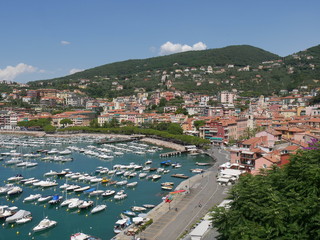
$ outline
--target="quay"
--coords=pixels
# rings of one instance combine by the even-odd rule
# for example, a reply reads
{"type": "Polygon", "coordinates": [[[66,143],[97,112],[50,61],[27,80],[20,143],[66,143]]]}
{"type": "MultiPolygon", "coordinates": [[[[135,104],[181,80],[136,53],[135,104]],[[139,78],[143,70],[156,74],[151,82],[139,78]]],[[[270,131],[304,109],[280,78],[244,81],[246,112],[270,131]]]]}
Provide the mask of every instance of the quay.
{"type": "Polygon", "coordinates": [[[97,144],[106,144],[121,143],[135,141],[139,140],[143,138],[143,136],[132,136],[134,137],[130,136],[132,137],[126,138],[117,139],[111,140],[103,139],[97,142],[97,144]]]}
{"type": "MultiPolygon", "coordinates": [[[[217,181],[216,174],[217,174],[219,165],[228,161],[227,152],[223,150],[211,148],[208,153],[211,156],[216,158],[214,165],[202,174],[198,174],[180,183],[175,190],[186,190],[186,192],[176,195],[171,203],[162,202],[148,213],[147,217],[153,220],[153,223],[144,230],[134,236],[144,240],[174,240],[181,239],[196,224],[198,220],[205,216],[213,206],[220,204],[228,195],[228,187],[221,186],[217,181]]],[[[113,238],[117,240],[131,240],[133,236],[127,236],[124,231],[113,238]]],[[[216,239],[213,237],[209,239],[216,239]]]]}
{"type": "Polygon", "coordinates": [[[170,152],[159,154],[160,157],[168,157],[175,156],[179,156],[183,153],[185,153],[188,151],[172,151],[174,152],[170,152]]]}

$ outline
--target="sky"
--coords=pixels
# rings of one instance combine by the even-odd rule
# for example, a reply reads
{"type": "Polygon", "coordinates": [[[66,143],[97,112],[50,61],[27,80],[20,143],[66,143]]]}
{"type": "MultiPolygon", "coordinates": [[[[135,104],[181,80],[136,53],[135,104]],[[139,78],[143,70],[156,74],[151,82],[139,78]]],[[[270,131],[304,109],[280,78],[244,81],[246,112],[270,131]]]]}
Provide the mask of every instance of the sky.
{"type": "Polygon", "coordinates": [[[209,0],[70,0],[56,0],[52,1],[36,0],[0,0],[0,80],[7,80],[25,83],[29,81],[49,79],[64,76],[87,69],[109,63],[133,59],[141,59],[170,54],[183,51],[211,49],[229,46],[246,44],[261,48],[281,56],[285,56],[320,44],[320,0],[314,0],[301,1],[295,0],[286,1],[276,0],[227,0],[223,1],[209,0]]]}

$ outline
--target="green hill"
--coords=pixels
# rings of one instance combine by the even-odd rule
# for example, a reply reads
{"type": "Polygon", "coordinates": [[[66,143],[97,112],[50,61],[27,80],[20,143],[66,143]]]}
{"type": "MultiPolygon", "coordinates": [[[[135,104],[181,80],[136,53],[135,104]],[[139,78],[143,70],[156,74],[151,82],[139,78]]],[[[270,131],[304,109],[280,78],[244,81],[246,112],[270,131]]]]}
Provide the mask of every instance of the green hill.
{"type": "Polygon", "coordinates": [[[29,82],[30,86],[34,88],[44,87],[62,89],[77,89],[80,85],[85,93],[93,97],[113,97],[133,94],[138,89],[142,88],[146,91],[153,91],[157,89],[174,89],[192,92],[212,94],[222,90],[237,89],[248,95],[255,96],[266,94],[278,93],[282,89],[292,89],[303,85],[314,87],[314,80],[319,75],[320,47],[316,46],[284,58],[256,47],[245,45],[238,45],[200,51],[192,51],[145,59],[130,60],[103,65],[67,76],[48,80],[29,82]],[[208,66],[212,66],[212,72],[208,70],[208,66]],[[245,66],[250,66],[249,69],[244,69],[245,66]]]}

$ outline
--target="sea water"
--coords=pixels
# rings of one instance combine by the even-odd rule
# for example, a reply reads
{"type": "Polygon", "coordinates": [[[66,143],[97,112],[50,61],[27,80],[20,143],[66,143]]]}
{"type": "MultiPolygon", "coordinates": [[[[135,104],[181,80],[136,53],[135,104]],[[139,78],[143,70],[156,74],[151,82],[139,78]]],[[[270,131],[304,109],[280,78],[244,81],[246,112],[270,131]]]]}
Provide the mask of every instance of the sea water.
{"type": "MultiPolygon", "coordinates": [[[[166,174],[161,174],[161,179],[154,181],[143,178],[139,179],[138,175],[141,170],[137,171],[137,176],[129,179],[128,182],[138,181],[138,185],[133,188],[129,188],[125,186],[121,186],[98,184],[91,184],[92,186],[102,190],[113,189],[117,191],[124,189],[129,196],[123,200],[114,200],[113,196],[106,198],[100,196],[90,197],[82,193],[78,194],[71,192],[66,194],[58,187],[67,182],[69,184],[77,184],[81,186],[87,186],[89,183],[80,182],[68,180],[64,177],[59,178],[55,177],[50,177],[58,182],[58,186],[45,189],[32,186],[25,186],[21,184],[14,184],[23,187],[23,193],[17,196],[9,197],[5,194],[0,196],[0,205],[16,206],[20,209],[26,210],[31,212],[33,217],[32,221],[22,225],[12,224],[5,224],[5,220],[0,220],[1,225],[0,230],[0,240],[21,240],[36,239],[65,240],[70,239],[71,235],[77,232],[83,232],[100,238],[104,240],[109,240],[114,236],[113,229],[114,224],[120,217],[120,213],[126,210],[130,210],[131,206],[141,206],[144,204],[158,204],[162,202],[162,198],[168,194],[168,191],[161,190],[161,183],[169,181],[174,182],[176,187],[183,179],[174,178],[170,175],[177,173],[182,173],[190,176],[195,175],[189,170],[196,167],[195,162],[210,162],[211,160],[208,156],[204,155],[190,156],[184,153],[180,156],[165,158],[160,158],[158,154],[172,151],[172,149],[165,148],[154,153],[148,153],[141,155],[126,152],[121,156],[116,156],[111,160],[103,160],[97,157],[93,157],[74,151],[66,157],[73,157],[74,161],[65,163],[41,161],[39,157],[31,161],[37,161],[38,166],[30,168],[24,168],[5,165],[5,161],[0,161],[0,186],[6,185],[8,178],[20,173],[25,178],[29,178],[34,177],[41,180],[45,180],[44,173],[49,172],[51,170],[59,172],[65,169],[69,169],[73,172],[87,173],[93,175],[98,166],[107,167],[111,170],[114,164],[123,164],[128,165],[133,162],[139,165],[143,165],[149,158],[154,162],[149,166],[157,168],[160,167],[160,162],[170,159],[174,162],[178,162],[182,164],[181,168],[176,169],[169,166],[164,168],[171,171],[166,174]],[[69,211],[67,207],[61,207],[59,205],[51,205],[47,203],[39,204],[37,202],[23,203],[23,199],[31,194],[35,194],[39,192],[43,196],[57,194],[62,195],[64,199],[68,198],[77,197],[84,200],[93,200],[96,204],[107,204],[107,209],[101,212],[94,214],[90,214],[90,209],[78,211],[69,211]],[[32,228],[38,224],[45,217],[58,222],[56,226],[43,232],[33,233],[32,228]]],[[[20,146],[16,148],[17,152],[26,153],[30,153],[40,149],[49,149],[56,148],[61,151],[70,146],[82,147],[87,149],[88,145],[100,146],[94,143],[85,143],[81,142],[65,144],[54,146],[24,147],[20,146]]],[[[101,177],[105,176],[115,181],[128,180],[122,176],[97,175],[101,177]]],[[[9,151],[11,149],[0,148],[1,153],[9,151]]],[[[148,174],[153,174],[157,172],[151,172],[148,174]]]]}

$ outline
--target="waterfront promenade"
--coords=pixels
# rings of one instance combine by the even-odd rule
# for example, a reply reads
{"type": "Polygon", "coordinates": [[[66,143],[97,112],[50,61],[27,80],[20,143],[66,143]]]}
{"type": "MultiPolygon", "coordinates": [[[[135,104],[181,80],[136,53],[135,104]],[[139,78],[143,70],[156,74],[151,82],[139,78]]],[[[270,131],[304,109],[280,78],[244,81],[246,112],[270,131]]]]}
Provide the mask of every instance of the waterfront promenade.
{"type": "MultiPolygon", "coordinates": [[[[219,185],[216,180],[216,177],[219,165],[228,161],[227,154],[224,150],[212,149],[208,152],[214,155],[217,160],[215,164],[204,173],[193,177],[182,182],[176,189],[186,189],[188,193],[176,195],[174,199],[171,203],[162,203],[150,212],[148,213],[148,217],[153,219],[153,223],[142,232],[135,236],[146,240],[174,240],[178,239],[188,232],[195,223],[199,220],[214,206],[220,203],[227,195],[227,188],[219,185]]],[[[119,234],[115,239],[127,240],[132,239],[132,236],[126,236],[123,234],[119,234]]]]}

